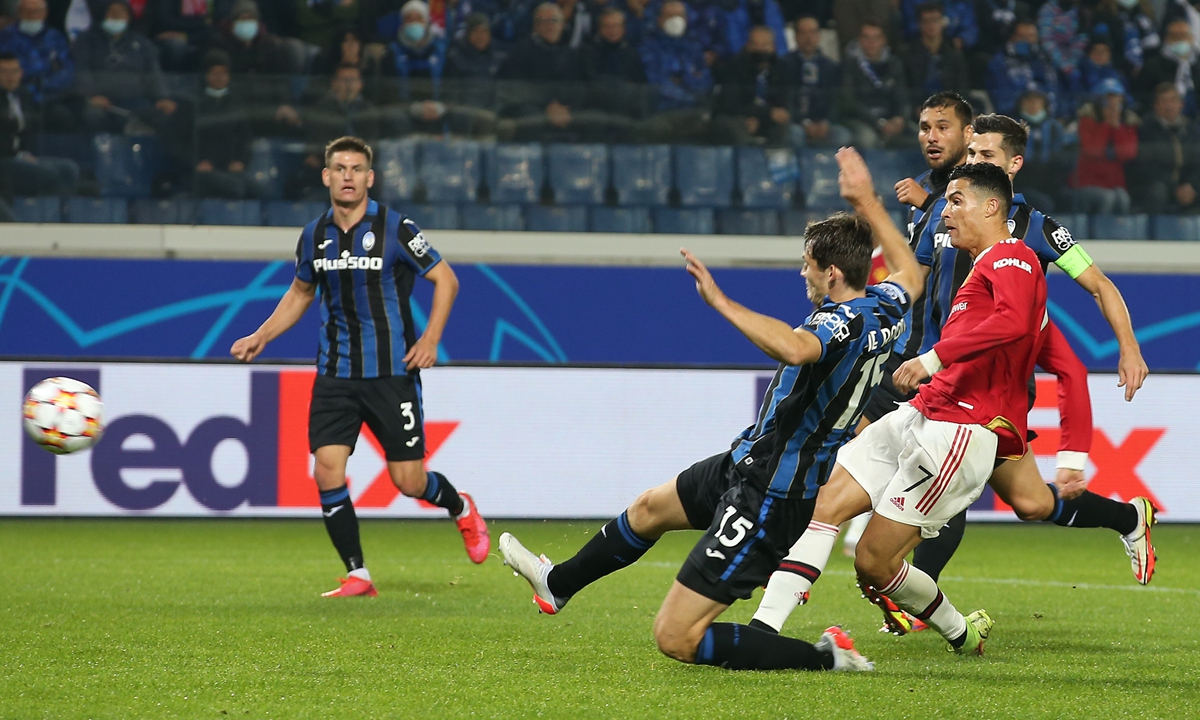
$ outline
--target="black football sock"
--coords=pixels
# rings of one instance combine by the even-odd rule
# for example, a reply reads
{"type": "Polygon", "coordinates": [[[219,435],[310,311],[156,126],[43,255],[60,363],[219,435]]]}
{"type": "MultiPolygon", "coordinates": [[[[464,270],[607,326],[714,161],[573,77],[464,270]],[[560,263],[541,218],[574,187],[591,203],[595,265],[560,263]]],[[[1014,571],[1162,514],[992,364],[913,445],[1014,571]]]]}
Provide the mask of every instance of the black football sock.
{"type": "Polygon", "coordinates": [[[926,573],[936,582],[940,576],[940,572],[944,569],[958,548],[965,532],[966,520],[966,509],[950,519],[946,525],[940,529],[938,536],[924,540],[913,550],[913,560],[912,565],[926,573]]]}
{"type": "Polygon", "coordinates": [[[834,666],[833,652],[820,650],[810,643],[745,625],[730,623],[715,623],[708,628],[697,650],[695,664],[716,666],[734,670],[769,670],[786,669],[831,670],[834,666]]]}
{"type": "Polygon", "coordinates": [[[436,506],[447,509],[451,516],[456,517],[463,512],[464,504],[457,491],[443,474],[436,472],[427,472],[427,485],[422,499],[436,506]]]}
{"type": "MultiPolygon", "coordinates": [[[[1100,496],[1090,491],[1085,491],[1082,495],[1070,500],[1058,500],[1062,508],[1056,507],[1055,514],[1049,519],[1056,524],[1065,527],[1084,528],[1105,527],[1124,535],[1131,533],[1137,528],[1138,522],[1137,510],[1132,504],[1120,502],[1100,496]]],[[[1050,485],[1053,491],[1055,486],[1050,485]]]]}
{"type": "Polygon", "coordinates": [[[608,523],[571,558],[560,564],[555,565],[547,577],[547,584],[552,593],[558,598],[567,599],[594,581],[636,562],[656,541],[640,537],[632,530],[625,511],[619,516],[608,523]]]}
{"type": "Polygon", "coordinates": [[[343,485],[336,489],[320,492],[320,500],[325,527],[336,550],[343,561],[348,573],[364,567],[363,554],[361,547],[358,522],[347,486],[343,485]]]}

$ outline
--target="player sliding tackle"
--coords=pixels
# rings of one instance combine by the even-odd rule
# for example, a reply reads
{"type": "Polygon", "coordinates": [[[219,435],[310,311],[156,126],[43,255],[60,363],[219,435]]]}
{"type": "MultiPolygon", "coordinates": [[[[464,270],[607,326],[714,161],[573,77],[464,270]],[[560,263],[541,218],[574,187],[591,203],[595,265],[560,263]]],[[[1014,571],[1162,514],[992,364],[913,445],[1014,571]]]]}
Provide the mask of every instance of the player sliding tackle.
{"type": "MultiPolygon", "coordinates": [[[[803,274],[809,299],[818,307],[799,328],[747,309],[725,296],[703,264],[686,250],[682,251],[701,297],[780,365],[764,399],[758,421],[735,439],[733,449],[697,463],[667,483],[642,493],[625,512],[602,528],[574,557],[557,566],[527,550],[508,532],[498,542],[507,564],[532,585],[539,610],[553,615],[587,585],[638,560],[666,531],[708,528],[686,560],[655,619],[654,633],[660,651],[683,662],[741,669],[869,670],[874,667],[857,653],[849,637],[838,627],[829,628],[815,645],[744,625],[714,622],[736,599],[748,599],[768,578],[809,523],[820,487],[826,482],[837,449],[852,437],[863,405],[879,378],[896,341],[906,333],[911,297],[921,292],[922,278],[913,254],[897,233],[880,241],[891,276],[878,286],[866,287],[873,244],[870,224],[856,215],[838,214],[807,227],[803,274]]],[[[842,150],[838,160],[861,159],[853,150],[842,150]]]]}

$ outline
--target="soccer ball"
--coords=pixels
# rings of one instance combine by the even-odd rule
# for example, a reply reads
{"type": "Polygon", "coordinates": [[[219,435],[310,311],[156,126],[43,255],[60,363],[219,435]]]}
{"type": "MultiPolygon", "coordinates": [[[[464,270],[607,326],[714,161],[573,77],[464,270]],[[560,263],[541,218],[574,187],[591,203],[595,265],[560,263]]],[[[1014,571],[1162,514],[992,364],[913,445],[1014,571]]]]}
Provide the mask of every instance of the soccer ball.
{"type": "Polygon", "coordinates": [[[103,432],[103,404],[96,391],[86,383],[66,377],[53,377],[41,381],[30,390],[24,402],[23,409],[25,430],[32,440],[45,449],[56,454],[67,454],[92,447],[100,438],[103,432]]]}

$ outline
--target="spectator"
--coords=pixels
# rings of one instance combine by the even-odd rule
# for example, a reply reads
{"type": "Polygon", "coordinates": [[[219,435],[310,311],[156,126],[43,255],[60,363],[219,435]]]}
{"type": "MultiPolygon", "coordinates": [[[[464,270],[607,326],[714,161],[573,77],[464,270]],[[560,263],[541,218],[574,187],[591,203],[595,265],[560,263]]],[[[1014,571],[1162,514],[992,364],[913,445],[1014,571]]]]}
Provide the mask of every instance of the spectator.
{"type": "Polygon", "coordinates": [[[75,81],[75,69],[67,39],[59,30],[46,26],[47,6],[45,0],[21,0],[17,5],[17,22],[0,31],[0,52],[14,54],[21,64],[24,77],[23,82],[33,101],[42,107],[47,121],[54,121],[54,125],[69,125],[66,109],[59,103],[75,81]]]}
{"type": "Polygon", "coordinates": [[[1013,28],[1013,33],[1004,49],[996,54],[989,63],[987,77],[987,90],[997,113],[1012,116],[1016,111],[1016,103],[1019,96],[1026,91],[1039,91],[1046,97],[1050,114],[1059,117],[1056,105],[1058,86],[1056,74],[1042,53],[1038,40],[1037,26],[1032,21],[1018,21],[1013,28]]]}
{"type": "MultiPolygon", "coordinates": [[[[310,53],[326,49],[333,44],[341,31],[347,28],[356,26],[362,17],[360,0],[291,0],[292,35],[310,47],[310,53]]],[[[283,5],[282,0],[273,0],[283,5]]]]}
{"type": "Polygon", "coordinates": [[[448,80],[447,95],[462,105],[490,111],[494,110],[496,102],[495,80],[500,66],[500,57],[492,45],[491,20],[480,12],[467,17],[465,36],[450,48],[447,55],[446,74],[448,80]]]}
{"type": "Polygon", "coordinates": [[[431,24],[429,6],[422,0],[408,0],[400,11],[401,23],[395,39],[388,46],[387,56],[384,61],[384,71],[398,77],[398,89],[400,100],[413,103],[410,110],[418,123],[434,123],[445,114],[445,106],[436,107],[440,97],[440,84],[445,65],[446,43],[444,35],[435,31],[431,24]]]}
{"type": "Polygon", "coordinates": [[[975,0],[976,4],[975,10],[976,20],[980,30],[978,41],[967,55],[969,63],[969,75],[972,87],[982,87],[986,85],[987,70],[988,64],[997,53],[1003,50],[1012,33],[1018,19],[1028,19],[1032,17],[1030,5],[1022,0],[975,0]]]}
{"type": "Polygon", "coordinates": [[[841,117],[854,134],[856,146],[869,149],[881,146],[898,147],[911,144],[912,123],[906,120],[909,115],[909,96],[902,63],[890,50],[883,27],[867,21],[862,24],[858,40],[849,45],[842,74],[841,117]]]}
{"type": "Polygon", "coordinates": [[[652,96],[651,104],[655,114],[647,123],[647,139],[653,142],[698,141],[707,131],[707,108],[708,94],[713,86],[713,77],[705,58],[705,52],[699,41],[687,34],[687,7],[682,0],[666,0],[660,7],[657,30],[647,35],[639,49],[652,96]]]}
{"type": "Polygon", "coordinates": [[[963,55],[946,33],[946,23],[940,7],[932,2],[917,6],[916,12],[919,18],[919,38],[908,47],[902,56],[907,75],[908,86],[914,106],[920,106],[924,99],[938,92],[951,91],[965,95],[970,88],[968,80],[966,63],[963,55]]]}
{"type": "Polygon", "coordinates": [[[1195,79],[1200,77],[1200,63],[1191,28],[1187,20],[1179,19],[1170,22],[1167,26],[1162,47],[1158,53],[1147,60],[1135,83],[1135,95],[1143,107],[1148,107],[1156,101],[1156,88],[1164,81],[1174,85],[1184,103],[1184,113],[1190,117],[1196,116],[1195,79]]]}
{"type": "Polygon", "coordinates": [[[1075,172],[1070,183],[1074,190],[1076,212],[1111,214],[1124,214],[1130,211],[1131,200],[1126,187],[1125,164],[1137,157],[1138,131],[1138,117],[1125,108],[1125,89],[1118,80],[1110,79],[1102,83],[1094,101],[1081,106],[1079,113],[1079,131],[1080,152],[1075,172]]]}
{"type": "Polygon", "coordinates": [[[1075,138],[1068,132],[1060,121],[1050,115],[1046,96],[1038,91],[1031,91],[1022,95],[1018,103],[1020,118],[1028,128],[1028,140],[1024,155],[1023,171],[1020,176],[1018,191],[1025,195],[1030,204],[1046,212],[1054,212],[1058,203],[1056,199],[1062,188],[1066,186],[1069,175],[1075,164],[1070,147],[1075,138]]]}
{"type": "Polygon", "coordinates": [[[1173,83],[1163,82],[1156,89],[1151,114],[1138,129],[1138,158],[1130,165],[1131,186],[1135,189],[1134,198],[1144,212],[1155,214],[1200,211],[1200,198],[1196,192],[1200,187],[1200,129],[1183,115],[1183,100],[1173,83]]]}
{"type": "Polygon", "coordinates": [[[246,110],[239,97],[231,91],[230,57],[222,51],[213,50],[207,53],[204,59],[204,91],[196,102],[195,116],[195,160],[193,190],[199,197],[217,197],[242,199],[255,194],[251,190],[246,171],[250,153],[251,130],[246,110]]]}
{"type": "Polygon", "coordinates": [[[890,42],[899,43],[901,34],[900,30],[902,23],[898,8],[899,4],[893,0],[834,0],[833,5],[834,22],[838,39],[838,46],[841,52],[845,53],[849,45],[857,40],[864,24],[869,23],[882,28],[890,42]]]}
{"type": "Polygon", "coordinates": [[[257,4],[252,0],[236,0],[229,20],[214,37],[211,48],[225,51],[230,57],[232,74],[238,78],[239,88],[251,102],[248,108],[255,133],[263,135],[281,135],[292,134],[303,124],[300,115],[291,102],[290,87],[284,76],[300,71],[294,56],[284,40],[269,32],[261,21],[257,4]]]}
{"type": "Polygon", "coordinates": [[[314,106],[305,111],[304,122],[309,152],[298,171],[288,180],[285,192],[289,197],[307,200],[317,200],[327,195],[321,180],[321,170],[324,166],[323,148],[332,140],[342,136],[357,136],[370,142],[380,136],[380,114],[375,106],[362,97],[363,82],[360,68],[348,64],[336,70],[329,92],[314,106]]]}
{"type": "Polygon", "coordinates": [[[192,59],[197,48],[203,48],[208,44],[210,32],[210,4],[216,0],[158,0],[146,4],[146,18],[150,34],[159,48],[162,67],[166,72],[187,72],[194,68],[192,59]]]}
{"type": "Polygon", "coordinates": [[[773,30],[765,26],[756,26],[751,29],[745,48],[735,57],[722,62],[717,68],[718,85],[714,100],[713,130],[718,142],[739,145],[763,143],[773,146],[783,146],[789,141],[791,118],[789,110],[792,83],[787,64],[777,58],[773,30]]]}
{"type": "Polygon", "coordinates": [[[815,17],[801,17],[795,24],[796,51],[789,56],[790,74],[796,86],[793,95],[793,144],[798,146],[839,147],[851,144],[852,136],[845,127],[834,122],[835,99],[840,89],[840,68],[837,62],[824,55],[819,48],[820,28],[815,17]]]}
{"type": "Polygon", "coordinates": [[[1110,47],[1113,65],[1127,78],[1137,75],[1144,63],[1146,55],[1157,50],[1161,42],[1148,0],[1099,0],[1092,11],[1087,33],[1095,40],[1103,40],[1110,47]]]}
{"type": "Polygon", "coordinates": [[[750,30],[755,26],[767,26],[775,36],[775,45],[778,57],[786,54],[787,46],[783,14],[776,0],[716,0],[707,6],[704,12],[705,21],[710,30],[705,48],[715,53],[716,58],[729,58],[741,53],[749,40],[750,30]]]}
{"type": "Polygon", "coordinates": [[[619,115],[632,119],[641,119],[645,113],[645,76],[640,55],[627,39],[625,33],[626,15],[620,9],[610,6],[602,10],[599,16],[597,36],[583,50],[585,71],[592,82],[590,104],[594,108],[607,109],[619,115]]]}
{"type": "MultiPolygon", "coordinates": [[[[592,35],[594,20],[587,3],[576,0],[546,0],[557,4],[563,16],[563,32],[559,42],[578,50],[592,35]]],[[[519,0],[514,0],[513,5],[520,5],[524,11],[516,24],[515,29],[518,37],[527,37],[532,31],[533,15],[536,8],[530,3],[524,3],[519,0]]]]}
{"type": "Polygon", "coordinates": [[[22,67],[17,57],[10,53],[0,53],[0,110],[0,168],[0,172],[9,188],[20,189],[24,195],[73,195],[78,184],[79,166],[70,159],[35,156],[29,150],[35,145],[34,138],[40,131],[38,109],[28,88],[22,86],[22,67]]]}
{"type": "Polygon", "coordinates": [[[312,70],[314,75],[332,76],[341,65],[353,65],[359,67],[365,75],[375,75],[379,69],[379,55],[372,56],[368,49],[362,32],[354,28],[348,28],[335,36],[333,43],[315,57],[312,70]]]}
{"type": "Polygon", "coordinates": [[[1109,80],[1113,80],[1121,84],[1126,90],[1126,104],[1132,103],[1133,99],[1129,89],[1129,84],[1126,78],[1112,63],[1112,53],[1106,36],[1090,41],[1086,56],[1080,65],[1080,76],[1079,93],[1085,99],[1093,97],[1098,93],[1101,84],[1109,80]]]}
{"type": "MultiPolygon", "coordinates": [[[[980,34],[976,16],[974,0],[947,0],[934,6],[938,8],[944,25],[942,29],[945,38],[956,50],[965,53],[977,44],[980,34]]],[[[905,38],[911,41],[920,41],[924,36],[921,26],[921,16],[922,8],[930,4],[929,0],[901,0],[901,9],[904,22],[905,38]]]]}
{"type": "Polygon", "coordinates": [[[784,16],[785,22],[793,24],[803,17],[810,17],[817,21],[819,27],[829,25],[833,17],[833,0],[779,0],[779,4],[784,16]]]}
{"type": "Polygon", "coordinates": [[[1060,84],[1069,92],[1076,91],[1079,78],[1079,65],[1083,58],[1087,43],[1087,36],[1082,33],[1078,10],[1078,0],[1048,0],[1037,12],[1037,30],[1043,52],[1053,68],[1058,72],[1060,84]]]}

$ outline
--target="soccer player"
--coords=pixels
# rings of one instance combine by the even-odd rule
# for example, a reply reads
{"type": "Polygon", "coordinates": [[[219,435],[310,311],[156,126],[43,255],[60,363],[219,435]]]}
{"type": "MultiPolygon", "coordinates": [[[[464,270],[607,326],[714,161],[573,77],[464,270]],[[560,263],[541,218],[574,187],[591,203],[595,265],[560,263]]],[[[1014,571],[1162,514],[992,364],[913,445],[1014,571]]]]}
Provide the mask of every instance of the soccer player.
{"type": "MultiPolygon", "coordinates": [[[[905,333],[911,293],[920,293],[920,276],[913,255],[898,234],[880,241],[891,275],[880,285],[867,287],[873,241],[869,224],[858,216],[839,214],[807,227],[804,267],[808,298],[818,307],[798,329],[750,310],[725,297],[704,265],[687,251],[682,251],[701,297],[779,364],[756,423],[736,438],[731,450],[698,462],[667,483],[642,493],[623,514],[603,527],[574,557],[558,565],[527,550],[509,533],[501,535],[499,545],[506,562],[532,585],[539,610],[553,615],[587,585],[638,560],[666,531],[708,528],[686,560],[655,619],[655,637],[661,652],[683,662],[742,669],[872,670],[840,629],[831,627],[815,645],[737,624],[713,622],[736,599],[747,599],[767,578],[808,524],[819,488],[825,483],[837,448],[852,435],[866,397],[876,383],[896,340],[905,333]]],[[[839,163],[851,154],[861,162],[854,150],[841,150],[839,163]]]]}
{"type": "Polygon", "coordinates": [[[323,594],[328,598],[378,594],[363,559],[358,522],[344,475],[364,421],[381,443],[392,482],[406,496],[420,498],[447,510],[456,522],[472,562],[483,563],[491,546],[487,527],[469,494],[459,493],[444,475],[426,470],[420,370],[431,367],[457,291],[458,281],[449,264],[430,246],[413,220],[368,198],[368,190],[374,183],[372,148],[358,137],[340,137],[327,145],[322,180],[329,190],[332,208],[304,228],[296,248],[296,277],[270,317],[252,334],[233,343],[231,354],[243,362],[253,361],[271,341],[295,325],[319,293],[323,320],[309,419],[309,439],[325,527],[348,572],[338,588],[323,594]],[[417,276],[435,284],[432,305],[425,331],[418,338],[408,300],[417,276]]]}

